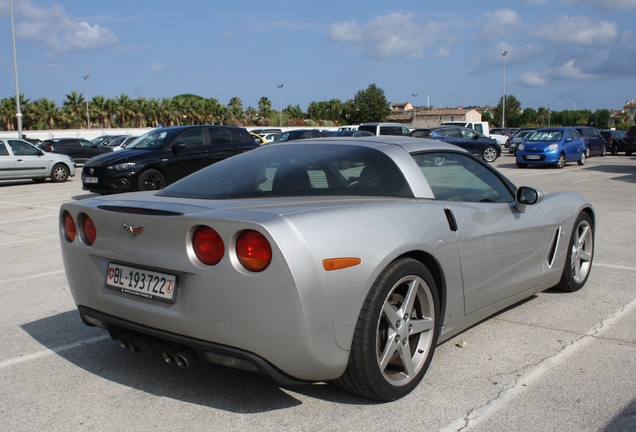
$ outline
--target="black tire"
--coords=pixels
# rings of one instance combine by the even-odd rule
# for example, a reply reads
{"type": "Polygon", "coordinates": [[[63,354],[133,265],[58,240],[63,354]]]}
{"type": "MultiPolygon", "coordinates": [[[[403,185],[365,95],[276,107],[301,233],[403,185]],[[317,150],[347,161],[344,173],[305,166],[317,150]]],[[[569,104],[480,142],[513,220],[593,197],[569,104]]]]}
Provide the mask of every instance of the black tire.
{"type": "Polygon", "coordinates": [[[611,151],[612,155],[618,155],[618,150],[617,146],[612,146],[612,150],[611,151]]]}
{"type": "Polygon", "coordinates": [[[165,178],[161,172],[157,170],[153,169],[148,169],[140,174],[138,185],[140,191],[153,190],[158,190],[162,189],[166,186],[166,182],[165,178]]]}
{"type": "MultiPolygon", "coordinates": [[[[565,155],[562,153],[560,154],[559,154],[556,165],[555,164],[556,168],[561,169],[565,167],[566,163],[565,155]]],[[[581,158],[584,160],[584,153],[583,151],[581,158]]]]}
{"type": "Polygon", "coordinates": [[[57,164],[52,168],[51,175],[51,180],[56,183],[65,182],[68,178],[70,174],[69,169],[66,165],[62,164],[57,164]]]}
{"type": "Polygon", "coordinates": [[[590,156],[590,150],[589,146],[586,146],[585,149],[585,155],[588,159],[590,156]]]}
{"type": "Polygon", "coordinates": [[[528,164],[524,163],[516,162],[517,167],[522,168],[527,168],[528,164]]]}
{"type": "Polygon", "coordinates": [[[484,150],[482,156],[483,159],[488,162],[494,162],[497,158],[497,151],[495,147],[493,146],[487,146],[484,150]]]}
{"type": "Polygon", "coordinates": [[[589,276],[592,266],[594,251],[594,226],[590,216],[586,213],[582,211],[577,218],[569,241],[562,276],[557,288],[564,291],[571,292],[575,292],[584,286],[589,276]]]}
{"type": "Polygon", "coordinates": [[[355,331],[348,365],[344,374],[335,383],[342,388],[369,398],[385,401],[396,400],[406,395],[416,387],[424,376],[432,358],[438,337],[440,317],[438,293],[433,277],[427,268],[420,262],[410,258],[402,258],[391,263],[378,277],[368,293],[359,316],[355,331]]]}
{"type": "Polygon", "coordinates": [[[631,156],[632,155],[632,151],[627,151],[626,149],[625,153],[627,156],[631,156]]]}
{"type": "Polygon", "coordinates": [[[581,166],[585,164],[587,159],[586,158],[585,152],[582,152],[581,155],[580,159],[577,162],[577,164],[581,166]]]}
{"type": "Polygon", "coordinates": [[[605,145],[603,145],[600,156],[603,157],[605,157],[607,152],[605,145]]]}

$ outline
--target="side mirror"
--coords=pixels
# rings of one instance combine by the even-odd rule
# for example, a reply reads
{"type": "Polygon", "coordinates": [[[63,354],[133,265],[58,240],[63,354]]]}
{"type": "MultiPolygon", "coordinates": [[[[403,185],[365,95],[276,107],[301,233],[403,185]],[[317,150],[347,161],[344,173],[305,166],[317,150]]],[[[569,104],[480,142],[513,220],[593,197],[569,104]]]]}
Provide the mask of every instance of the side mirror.
{"type": "Polygon", "coordinates": [[[572,140],[572,138],[568,137],[567,137],[565,141],[566,142],[571,142],[572,140]]]}
{"type": "Polygon", "coordinates": [[[186,144],[184,143],[175,143],[171,148],[172,153],[176,154],[177,153],[181,150],[185,149],[186,148],[186,144]]]}
{"type": "Polygon", "coordinates": [[[516,203],[515,207],[520,213],[524,213],[526,205],[533,205],[537,204],[543,200],[544,194],[537,189],[531,187],[523,186],[517,189],[516,196],[516,203]]]}
{"type": "Polygon", "coordinates": [[[39,156],[44,156],[44,152],[40,149],[37,149],[38,155],[39,156]]]}
{"type": "Polygon", "coordinates": [[[471,138],[474,140],[478,140],[479,139],[479,135],[475,135],[477,134],[473,135],[471,138]]]}

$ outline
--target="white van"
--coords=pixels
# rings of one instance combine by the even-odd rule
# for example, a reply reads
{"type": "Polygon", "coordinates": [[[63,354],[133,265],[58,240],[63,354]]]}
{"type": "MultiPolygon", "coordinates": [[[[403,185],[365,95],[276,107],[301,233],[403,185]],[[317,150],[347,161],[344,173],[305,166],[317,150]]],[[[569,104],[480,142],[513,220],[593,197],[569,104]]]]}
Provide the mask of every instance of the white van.
{"type": "Polygon", "coordinates": [[[359,126],[358,130],[370,132],[377,136],[383,135],[404,136],[411,136],[410,129],[402,124],[396,123],[368,122],[370,123],[364,123],[359,126]]]}
{"type": "Polygon", "coordinates": [[[486,136],[490,136],[490,131],[488,122],[477,122],[455,121],[448,121],[440,123],[443,125],[452,125],[466,127],[471,128],[477,131],[486,136]]]}

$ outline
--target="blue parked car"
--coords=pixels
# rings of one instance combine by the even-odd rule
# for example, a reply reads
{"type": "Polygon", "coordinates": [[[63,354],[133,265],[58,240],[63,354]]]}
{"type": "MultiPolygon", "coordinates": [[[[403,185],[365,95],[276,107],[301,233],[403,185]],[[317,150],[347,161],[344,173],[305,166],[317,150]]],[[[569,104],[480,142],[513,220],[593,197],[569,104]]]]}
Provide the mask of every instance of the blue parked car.
{"type": "Polygon", "coordinates": [[[576,161],[579,165],[585,164],[586,158],[585,145],[580,135],[574,128],[568,127],[557,127],[555,128],[543,128],[539,129],[518,146],[516,156],[516,163],[519,168],[526,168],[529,164],[550,165],[563,169],[567,162],[572,162],[576,161]]]}

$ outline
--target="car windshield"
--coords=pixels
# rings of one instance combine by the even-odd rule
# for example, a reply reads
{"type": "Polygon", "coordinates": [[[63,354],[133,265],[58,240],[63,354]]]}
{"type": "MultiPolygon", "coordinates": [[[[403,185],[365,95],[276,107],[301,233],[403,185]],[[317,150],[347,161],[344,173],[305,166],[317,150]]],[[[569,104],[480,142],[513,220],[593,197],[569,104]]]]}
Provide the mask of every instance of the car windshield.
{"type": "Polygon", "coordinates": [[[167,131],[159,129],[147,133],[141,136],[131,143],[126,146],[126,149],[156,149],[161,147],[177,133],[173,131],[167,131]]]}
{"type": "Polygon", "coordinates": [[[545,130],[543,131],[536,131],[529,139],[529,141],[558,141],[562,139],[563,135],[563,131],[559,130],[545,130]]]}
{"type": "Polygon", "coordinates": [[[340,195],[412,197],[413,193],[399,168],[386,154],[374,149],[350,145],[326,145],[310,144],[292,145],[284,144],[272,146],[265,146],[227,159],[195,173],[157,193],[162,196],[215,199],[340,195]]]}

